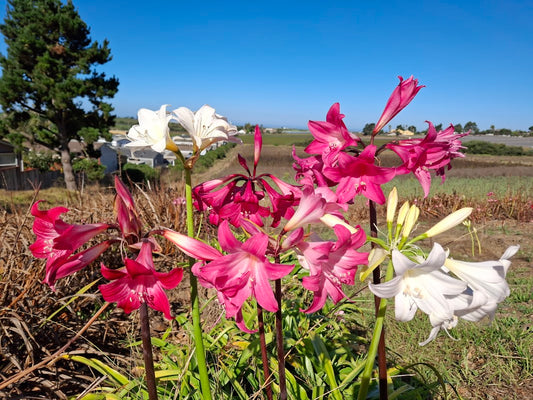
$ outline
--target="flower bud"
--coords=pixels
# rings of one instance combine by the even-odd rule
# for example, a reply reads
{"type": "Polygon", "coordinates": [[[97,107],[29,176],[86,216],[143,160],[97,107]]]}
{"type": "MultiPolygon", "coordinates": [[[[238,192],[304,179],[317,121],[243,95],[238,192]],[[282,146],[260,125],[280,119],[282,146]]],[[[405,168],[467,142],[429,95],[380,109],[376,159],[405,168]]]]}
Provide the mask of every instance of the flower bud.
{"type": "Polygon", "coordinates": [[[452,213],[439,222],[423,234],[426,237],[433,237],[450,229],[462,223],[465,219],[469,217],[473,209],[474,208],[469,207],[465,207],[452,213]]]}

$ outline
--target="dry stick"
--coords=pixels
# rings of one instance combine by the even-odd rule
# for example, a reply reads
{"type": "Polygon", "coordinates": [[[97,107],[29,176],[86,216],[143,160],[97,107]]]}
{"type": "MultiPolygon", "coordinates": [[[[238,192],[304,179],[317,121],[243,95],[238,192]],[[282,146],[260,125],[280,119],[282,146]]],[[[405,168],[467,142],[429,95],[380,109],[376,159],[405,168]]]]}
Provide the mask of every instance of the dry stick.
{"type": "Polygon", "coordinates": [[[158,400],[155,376],[151,339],[150,328],[147,302],[142,302],[140,309],[140,320],[143,350],[143,354],[146,378],[149,400],[158,400]]]}
{"type": "Polygon", "coordinates": [[[261,353],[265,383],[265,389],[268,400],[272,400],[271,377],[270,373],[268,357],[267,353],[266,344],[264,325],[263,314],[263,308],[257,303],[258,328],[259,334],[260,339],[261,353]]]}
{"type": "MultiPolygon", "coordinates": [[[[387,366],[385,350],[385,329],[383,326],[378,345],[378,370],[379,384],[380,400],[388,400],[387,375],[387,366]]],[[[372,237],[377,237],[377,217],[375,201],[369,200],[369,208],[370,232],[372,237]]],[[[373,270],[373,284],[380,284],[380,269],[379,266],[373,270]]],[[[377,317],[380,305],[381,298],[375,295],[374,296],[376,317],[377,317]]],[[[371,243],[372,248],[375,247],[375,243],[371,243]]]]}
{"type": "Polygon", "coordinates": [[[103,312],[110,304],[106,302],[87,323],[83,326],[81,330],[62,347],[60,349],[37,364],[24,370],[5,380],[0,384],[0,390],[1,390],[14,383],[24,378],[28,377],[30,373],[46,365],[50,366],[61,357],[61,354],[89,328],[92,324],[103,312]]]}
{"type": "MultiPolygon", "coordinates": [[[[278,363],[279,378],[280,396],[280,400],[286,400],[287,398],[286,378],[285,371],[285,360],[283,338],[282,318],[281,299],[282,295],[281,286],[281,279],[277,279],[275,282],[275,294],[277,302],[278,308],[276,312],[276,339],[277,343],[278,363]]],[[[279,263],[279,258],[277,257],[276,262],[279,263]]]]}

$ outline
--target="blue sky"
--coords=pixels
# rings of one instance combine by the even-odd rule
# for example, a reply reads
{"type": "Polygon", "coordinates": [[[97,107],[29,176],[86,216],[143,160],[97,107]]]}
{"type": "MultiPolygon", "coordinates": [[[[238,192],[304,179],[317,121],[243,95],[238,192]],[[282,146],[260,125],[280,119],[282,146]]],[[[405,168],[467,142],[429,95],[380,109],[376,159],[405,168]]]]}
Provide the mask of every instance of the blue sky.
{"type": "MultiPolygon", "coordinates": [[[[397,76],[414,76],[425,85],[413,102],[392,121],[391,125],[406,124],[423,128],[425,119],[444,124],[475,121],[481,129],[495,128],[526,129],[533,124],[533,5],[530,1],[335,1],[243,1],[211,2],[169,1],[73,0],[82,18],[89,26],[93,40],[109,39],[113,60],[100,69],[120,79],[119,92],[112,101],[118,116],[134,116],[140,107],[157,109],[163,104],[171,104],[172,109],[183,105],[194,110],[207,103],[235,124],[249,122],[272,126],[306,127],[308,120],[323,120],[330,106],[339,101],[349,129],[358,129],[378,119],[390,94],[398,82],[397,76]]],[[[4,19],[5,7],[0,7],[0,18],[4,19]]],[[[3,41],[0,50],[5,53],[3,41]]]]}

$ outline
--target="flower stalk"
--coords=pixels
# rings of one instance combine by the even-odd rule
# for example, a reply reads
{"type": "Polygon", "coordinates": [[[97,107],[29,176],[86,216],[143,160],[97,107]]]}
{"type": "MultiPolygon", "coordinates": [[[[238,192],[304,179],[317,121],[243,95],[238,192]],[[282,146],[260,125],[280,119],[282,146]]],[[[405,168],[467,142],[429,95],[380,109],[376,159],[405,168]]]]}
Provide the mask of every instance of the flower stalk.
{"type": "MultiPolygon", "coordinates": [[[[383,336],[384,321],[387,305],[387,299],[378,297],[379,301],[373,335],[371,341],[368,351],[366,364],[360,379],[361,382],[358,395],[358,400],[365,400],[367,396],[371,377],[376,356],[377,354],[379,358],[380,344],[383,336]]],[[[381,374],[379,379],[380,393],[380,400],[388,398],[386,368],[385,369],[385,380],[382,382],[381,374]]],[[[393,276],[394,271],[392,261],[389,261],[386,274],[386,281],[390,280],[393,276]]]]}
{"type": "Polygon", "coordinates": [[[140,307],[140,320],[144,362],[145,366],[145,371],[149,400],[157,400],[158,398],[153,358],[153,354],[151,342],[151,337],[147,303],[143,302],[140,307]]]}
{"type": "MultiPolygon", "coordinates": [[[[285,357],[283,339],[282,314],[282,301],[281,279],[277,279],[275,282],[275,295],[278,305],[278,309],[276,312],[276,339],[277,343],[278,363],[279,380],[280,394],[280,400],[286,400],[287,398],[286,378],[285,369],[285,357]]],[[[277,262],[280,260],[276,260],[277,262]]]]}
{"type": "Polygon", "coordinates": [[[271,377],[267,352],[266,343],[264,324],[263,313],[263,309],[258,303],[257,305],[258,327],[258,331],[260,339],[261,354],[263,367],[264,379],[264,385],[266,394],[268,400],[272,400],[273,398],[271,384],[271,377]]]}
{"type": "MultiPolygon", "coordinates": [[[[196,348],[196,355],[203,399],[208,400],[212,399],[206,362],[205,351],[203,341],[201,323],[199,302],[198,293],[198,285],[196,276],[192,272],[192,267],[194,264],[194,259],[189,256],[189,266],[190,292],[191,308],[193,327],[193,338],[196,348]]],[[[192,201],[192,186],[191,169],[185,168],[186,191],[185,195],[186,199],[187,231],[187,235],[192,238],[194,234],[193,206],[192,201]]]]}
{"type": "MultiPolygon", "coordinates": [[[[379,383],[380,399],[385,400],[388,398],[387,387],[387,366],[385,350],[385,334],[383,325],[383,321],[381,321],[381,326],[378,334],[377,329],[375,329],[372,341],[375,341],[375,336],[379,336],[377,347],[378,367],[379,383]]],[[[370,199],[369,204],[370,236],[373,237],[377,237],[377,215],[375,202],[370,199]]],[[[381,271],[378,265],[372,272],[374,285],[380,283],[381,279],[381,271]]],[[[375,295],[374,297],[376,318],[378,319],[380,314],[382,299],[375,295]]],[[[368,360],[372,360],[372,366],[375,355],[371,357],[369,353],[368,360]]],[[[375,247],[375,243],[371,243],[371,247],[375,247]]],[[[370,363],[367,360],[367,365],[370,363]]],[[[377,320],[376,322],[376,326],[377,328],[377,320]]]]}

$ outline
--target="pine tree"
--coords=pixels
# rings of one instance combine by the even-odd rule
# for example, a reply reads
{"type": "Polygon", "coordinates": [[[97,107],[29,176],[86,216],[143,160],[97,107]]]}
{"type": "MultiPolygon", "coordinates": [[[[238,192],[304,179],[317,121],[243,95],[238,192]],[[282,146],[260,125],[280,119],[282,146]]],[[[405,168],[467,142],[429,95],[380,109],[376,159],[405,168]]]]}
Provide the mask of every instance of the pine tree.
{"type": "Polygon", "coordinates": [[[0,28],[7,46],[7,55],[0,54],[0,65],[2,69],[0,80],[0,104],[4,112],[1,119],[0,137],[7,137],[10,142],[21,148],[29,143],[38,143],[60,154],[67,189],[76,190],[76,184],[72,168],[68,144],[71,139],[83,140],[90,144],[100,136],[109,137],[108,129],[113,123],[112,106],[103,100],[114,96],[118,88],[118,80],[114,77],[108,78],[96,68],[112,59],[107,39],[101,44],[91,40],[89,29],[70,0],[64,4],[59,0],[8,0],[6,17],[0,28]]]}

